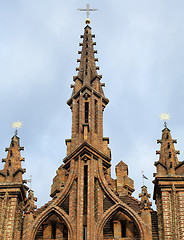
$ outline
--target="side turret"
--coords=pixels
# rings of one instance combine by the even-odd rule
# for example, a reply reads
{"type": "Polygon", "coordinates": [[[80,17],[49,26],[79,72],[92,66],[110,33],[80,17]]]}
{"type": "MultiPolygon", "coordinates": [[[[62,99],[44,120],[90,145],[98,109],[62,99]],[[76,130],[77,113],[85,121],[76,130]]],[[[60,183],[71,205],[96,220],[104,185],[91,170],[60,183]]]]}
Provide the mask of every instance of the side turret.
{"type": "Polygon", "coordinates": [[[1,214],[0,225],[0,231],[5,239],[21,239],[23,219],[23,210],[27,193],[28,187],[23,184],[27,181],[22,180],[22,176],[26,170],[22,168],[21,163],[25,159],[21,157],[20,151],[25,149],[22,147],[20,147],[20,140],[16,133],[11,140],[10,147],[5,149],[6,152],[8,152],[6,158],[1,161],[5,163],[3,170],[0,170],[0,210],[1,214]]]}
{"type": "Polygon", "coordinates": [[[23,169],[21,166],[21,162],[24,161],[25,161],[25,159],[21,157],[20,151],[25,149],[23,148],[25,147],[20,147],[19,138],[17,135],[14,135],[11,140],[10,146],[9,148],[5,148],[5,151],[8,152],[6,158],[2,159],[2,162],[5,163],[4,166],[3,170],[0,170],[0,183],[11,183],[9,182],[13,183],[14,182],[23,183],[22,176],[26,171],[26,169],[23,169]]]}
{"type": "MultiPolygon", "coordinates": [[[[178,167],[180,168],[182,164],[180,162],[180,166],[177,165],[179,165],[179,160],[178,162],[177,154],[180,154],[180,151],[176,151],[174,145],[174,143],[177,143],[177,140],[173,140],[171,136],[170,130],[167,127],[163,129],[162,134],[162,138],[161,140],[157,140],[157,143],[160,143],[161,145],[160,151],[156,151],[156,154],[160,154],[159,161],[155,162],[155,165],[157,169],[157,175],[173,175],[177,174],[178,170],[178,167]]],[[[183,175],[184,173],[184,167],[183,169],[183,175]]],[[[181,169],[180,172],[182,173],[181,169]]]]}
{"type": "Polygon", "coordinates": [[[159,239],[184,239],[184,228],[181,227],[183,223],[183,219],[184,207],[183,203],[184,201],[184,161],[180,162],[177,156],[180,152],[175,150],[174,143],[177,143],[177,141],[172,139],[170,131],[166,126],[162,131],[162,136],[161,140],[157,140],[157,143],[160,143],[161,145],[160,151],[157,151],[156,154],[160,154],[159,159],[155,164],[157,172],[154,175],[155,178],[153,182],[155,186],[154,187],[154,192],[153,199],[155,200],[157,207],[158,222],[159,232],[159,239]]]}

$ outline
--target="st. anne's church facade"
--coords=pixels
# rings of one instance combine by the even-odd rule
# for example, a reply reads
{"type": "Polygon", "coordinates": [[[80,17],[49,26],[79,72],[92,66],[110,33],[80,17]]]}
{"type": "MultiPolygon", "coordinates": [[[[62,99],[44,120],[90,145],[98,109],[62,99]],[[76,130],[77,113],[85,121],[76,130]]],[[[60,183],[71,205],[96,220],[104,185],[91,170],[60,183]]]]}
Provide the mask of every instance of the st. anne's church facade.
{"type": "Polygon", "coordinates": [[[144,185],[138,199],[132,196],[134,189],[134,182],[128,175],[128,166],[121,160],[116,166],[116,179],[111,178],[111,151],[108,146],[109,138],[103,136],[103,112],[109,101],[106,97],[103,90],[105,84],[101,82],[102,76],[97,73],[98,68],[95,63],[99,60],[94,55],[98,52],[93,48],[96,43],[87,20],[82,39],[79,61],[78,75],[73,77],[72,93],[67,103],[72,111],[72,120],[71,139],[66,139],[67,154],[62,163],[57,170],[51,188],[51,194],[52,200],[37,209],[35,205],[36,200],[33,190],[29,189],[23,179],[23,175],[26,170],[22,168],[21,161],[25,160],[21,156],[21,151],[25,149],[20,145],[20,140],[16,133],[12,138],[9,147],[5,149],[7,156],[3,161],[4,165],[0,173],[0,240],[39,240],[43,239],[74,240],[159,240],[184,239],[184,161],[178,161],[177,155],[180,151],[176,151],[174,145],[177,141],[172,138],[169,128],[165,127],[162,131],[162,138],[156,142],[160,143],[159,160],[155,162],[156,170],[154,177],[154,191],[153,198],[156,203],[157,211],[152,210],[149,193],[144,185]]]}

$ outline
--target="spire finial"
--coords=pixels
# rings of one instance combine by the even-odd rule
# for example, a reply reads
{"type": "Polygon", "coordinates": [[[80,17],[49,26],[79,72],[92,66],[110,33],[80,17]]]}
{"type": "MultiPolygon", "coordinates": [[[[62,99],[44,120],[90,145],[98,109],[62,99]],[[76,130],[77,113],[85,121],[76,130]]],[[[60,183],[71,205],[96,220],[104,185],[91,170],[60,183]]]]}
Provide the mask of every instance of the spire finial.
{"type": "Polygon", "coordinates": [[[18,132],[17,128],[21,128],[23,125],[23,123],[19,121],[16,122],[15,121],[12,125],[12,128],[16,128],[15,132],[15,136],[17,136],[18,132]]]}
{"type": "Polygon", "coordinates": [[[149,179],[145,176],[143,170],[142,173],[143,187],[145,184],[144,183],[144,179],[148,180],[149,179]]]}
{"type": "Polygon", "coordinates": [[[170,115],[165,113],[161,114],[160,115],[160,120],[164,120],[164,127],[167,128],[167,124],[166,120],[169,120],[170,119],[170,115]]]}
{"type": "Polygon", "coordinates": [[[89,15],[90,11],[96,11],[99,9],[93,9],[89,8],[89,4],[87,4],[86,7],[86,9],[78,9],[76,10],[82,11],[86,11],[87,19],[86,17],[85,22],[87,25],[90,24],[91,20],[90,22],[89,15]]]}

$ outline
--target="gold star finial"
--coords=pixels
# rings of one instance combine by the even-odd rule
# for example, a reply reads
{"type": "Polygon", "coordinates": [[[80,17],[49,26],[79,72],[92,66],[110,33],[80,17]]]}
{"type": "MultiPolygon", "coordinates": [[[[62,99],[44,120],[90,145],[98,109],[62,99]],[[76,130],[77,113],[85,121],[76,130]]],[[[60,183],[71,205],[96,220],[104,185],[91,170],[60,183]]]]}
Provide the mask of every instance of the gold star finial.
{"type": "Polygon", "coordinates": [[[17,128],[21,128],[23,125],[23,123],[19,121],[16,121],[18,122],[14,122],[12,125],[12,128],[16,128],[15,133],[16,136],[18,132],[17,129],[17,128]]]}
{"type": "Polygon", "coordinates": [[[164,114],[160,114],[160,120],[164,120],[164,126],[166,129],[167,125],[167,124],[166,120],[170,120],[170,115],[166,113],[162,113],[164,114]]]}

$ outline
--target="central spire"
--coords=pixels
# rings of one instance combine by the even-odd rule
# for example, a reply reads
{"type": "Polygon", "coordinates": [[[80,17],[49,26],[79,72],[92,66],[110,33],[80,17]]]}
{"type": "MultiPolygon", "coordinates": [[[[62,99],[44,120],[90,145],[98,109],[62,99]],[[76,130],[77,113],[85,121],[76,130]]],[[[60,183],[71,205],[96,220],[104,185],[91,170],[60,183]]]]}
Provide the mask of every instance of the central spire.
{"type": "Polygon", "coordinates": [[[71,139],[66,140],[67,146],[67,153],[69,154],[82,144],[84,141],[89,143],[98,149],[103,149],[104,141],[108,142],[107,138],[103,139],[103,111],[105,107],[109,101],[105,96],[102,87],[106,85],[100,82],[102,76],[98,74],[99,67],[95,65],[98,60],[95,56],[96,50],[94,50],[94,46],[97,42],[93,42],[93,38],[96,36],[91,33],[91,27],[87,24],[84,29],[84,34],[80,36],[84,41],[78,45],[82,46],[82,50],[78,52],[82,56],[76,61],[79,62],[79,67],[75,69],[78,71],[78,75],[73,77],[74,83],[71,87],[73,88],[72,96],[67,103],[72,110],[72,134],[71,139]]]}

